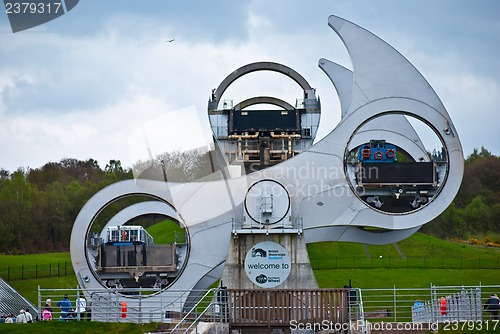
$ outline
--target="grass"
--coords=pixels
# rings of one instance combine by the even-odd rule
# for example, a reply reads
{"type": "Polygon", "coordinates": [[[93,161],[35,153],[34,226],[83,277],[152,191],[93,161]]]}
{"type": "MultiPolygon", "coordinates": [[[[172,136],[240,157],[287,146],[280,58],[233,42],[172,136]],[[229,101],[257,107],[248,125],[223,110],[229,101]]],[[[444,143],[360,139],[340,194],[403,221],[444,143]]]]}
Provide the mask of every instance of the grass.
{"type": "Polygon", "coordinates": [[[367,245],[363,249],[363,245],[354,243],[342,243],[326,242],[309,244],[308,249],[314,270],[327,269],[356,269],[395,268],[406,269],[410,268],[425,269],[496,269],[500,267],[500,248],[467,245],[460,243],[454,243],[428,236],[420,233],[416,234],[396,244],[402,254],[400,254],[394,245],[367,245]]]}
{"type": "Polygon", "coordinates": [[[185,236],[184,238],[185,231],[178,223],[170,220],[165,220],[146,229],[152,235],[156,244],[172,244],[177,241],[176,239],[176,235],[181,237],[182,241],[185,241],[185,236]]]}
{"type": "Polygon", "coordinates": [[[36,306],[38,305],[38,287],[45,289],[76,289],[78,284],[75,274],[72,274],[67,276],[61,277],[39,279],[25,280],[12,281],[8,282],[15,290],[22,294],[25,298],[36,306]]]}
{"type": "MultiPolygon", "coordinates": [[[[458,243],[454,243],[420,233],[416,233],[410,237],[397,243],[404,256],[409,257],[420,257],[439,258],[460,257],[475,258],[479,256],[486,258],[496,258],[500,256],[500,248],[474,246],[458,243]]],[[[354,243],[330,242],[321,242],[308,245],[309,256],[313,259],[318,259],[328,257],[345,257],[348,253],[350,257],[355,256],[366,257],[362,244],[354,243]]],[[[367,245],[366,247],[372,257],[376,257],[380,255],[386,256],[401,257],[393,245],[367,245]]]]}
{"type": "Polygon", "coordinates": [[[431,284],[445,286],[459,286],[463,285],[467,286],[482,285],[494,285],[498,284],[498,270],[474,269],[430,269],[422,270],[414,269],[355,269],[347,270],[343,269],[323,270],[317,270],[313,272],[320,288],[342,287],[351,283],[353,287],[366,288],[399,288],[429,288],[431,284]]]}
{"type": "MultiPolygon", "coordinates": [[[[0,255],[0,277],[6,280],[11,281],[30,279],[36,279],[60,277],[69,275],[74,276],[70,253],[66,252],[61,252],[57,253],[36,254],[24,255],[0,255]]],[[[169,220],[165,220],[148,228],[148,232],[153,235],[157,244],[173,244],[176,240],[176,235],[181,236],[183,241],[185,240],[184,231],[177,223],[169,220]]]]}
{"type": "Polygon", "coordinates": [[[0,255],[0,268],[10,265],[11,266],[19,266],[23,265],[27,266],[31,266],[34,264],[47,265],[51,263],[54,264],[67,262],[71,263],[71,258],[69,252],[59,252],[57,253],[34,254],[26,255],[0,255]]]}
{"type": "MultiPolygon", "coordinates": [[[[418,232],[409,238],[398,243],[398,247],[406,259],[401,256],[394,245],[366,246],[354,243],[342,243],[328,242],[309,244],[308,249],[316,280],[321,288],[342,287],[351,283],[353,287],[368,288],[429,288],[431,284],[439,286],[498,285],[500,248],[473,246],[445,241],[422,234],[418,232]],[[461,259],[461,269],[449,268],[443,259],[461,259]],[[475,269],[479,258],[482,263],[488,263],[495,269],[475,269]],[[419,263],[407,259],[419,259],[419,263]],[[366,255],[367,250],[371,259],[366,255]],[[422,266],[424,260],[426,265],[422,266]]],[[[77,322],[69,323],[52,322],[46,323],[28,324],[24,326],[17,326],[0,325],[0,333],[47,333],[64,332],[68,334],[85,332],[98,334],[117,333],[130,334],[154,331],[156,325],[118,324],[77,322]]],[[[10,280],[10,284],[36,306],[38,302],[37,288],[75,288],[78,284],[70,266],[70,275],[58,277],[23,280],[10,280]]],[[[37,263],[40,268],[49,264],[70,262],[70,253],[53,253],[48,254],[11,256],[7,255],[0,255],[0,275],[3,268],[23,265],[27,267],[37,263]]],[[[172,242],[173,231],[178,229],[178,223],[162,222],[150,232],[156,239],[168,234],[161,243],[172,242]]],[[[462,330],[463,334],[470,333],[462,330]]]]}
{"type": "Polygon", "coordinates": [[[76,334],[86,333],[101,334],[107,334],[111,333],[116,334],[143,334],[147,332],[153,332],[156,330],[157,324],[110,323],[78,321],[64,322],[57,321],[52,321],[48,322],[40,322],[20,325],[16,324],[0,324],[0,333],[19,334],[33,333],[40,334],[51,334],[55,333],[76,334]]]}
{"type": "MultiPolygon", "coordinates": [[[[431,283],[435,285],[493,285],[498,284],[500,248],[473,246],[445,241],[421,233],[417,233],[397,244],[406,259],[400,256],[394,245],[366,246],[371,258],[367,257],[363,245],[355,243],[325,242],[309,244],[308,251],[317,281],[320,287],[342,287],[351,281],[353,286],[362,288],[429,287],[431,283]],[[481,266],[487,263],[495,269],[478,269],[478,260],[481,266]],[[456,265],[450,267],[450,263],[456,265]]],[[[37,287],[48,288],[76,288],[78,283],[70,267],[67,276],[26,280],[11,280],[9,283],[35,305],[37,304],[37,287]]],[[[48,254],[9,256],[0,254],[0,274],[5,278],[2,268],[22,265],[31,266],[36,262],[40,268],[52,263],[70,263],[70,253],[52,253],[48,254]]],[[[151,232],[157,238],[166,235],[171,239],[174,230],[179,230],[178,223],[165,221],[150,228],[154,228],[151,232]]]]}
{"type": "Polygon", "coordinates": [[[455,243],[433,237],[421,233],[417,233],[412,236],[398,243],[399,247],[406,250],[406,255],[417,256],[425,256],[438,258],[454,256],[472,257],[476,257],[479,255],[485,258],[492,258],[500,256],[500,248],[475,246],[459,243],[455,243]]]}
{"type": "Polygon", "coordinates": [[[0,255],[0,276],[6,280],[12,281],[16,280],[34,278],[54,277],[68,275],[73,275],[73,271],[70,254],[67,252],[60,252],[58,253],[35,254],[25,255],[0,255]]]}

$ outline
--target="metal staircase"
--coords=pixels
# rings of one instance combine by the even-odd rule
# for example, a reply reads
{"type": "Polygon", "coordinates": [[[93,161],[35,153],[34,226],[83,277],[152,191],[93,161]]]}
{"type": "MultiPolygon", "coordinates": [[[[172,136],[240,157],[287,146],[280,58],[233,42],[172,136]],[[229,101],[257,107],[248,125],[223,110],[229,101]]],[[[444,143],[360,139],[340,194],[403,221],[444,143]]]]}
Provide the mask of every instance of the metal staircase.
{"type": "Polygon", "coordinates": [[[28,308],[34,319],[39,318],[39,315],[37,307],[31,303],[10,286],[7,282],[0,278],[0,314],[11,314],[18,315],[21,309],[26,310],[28,308]]]}

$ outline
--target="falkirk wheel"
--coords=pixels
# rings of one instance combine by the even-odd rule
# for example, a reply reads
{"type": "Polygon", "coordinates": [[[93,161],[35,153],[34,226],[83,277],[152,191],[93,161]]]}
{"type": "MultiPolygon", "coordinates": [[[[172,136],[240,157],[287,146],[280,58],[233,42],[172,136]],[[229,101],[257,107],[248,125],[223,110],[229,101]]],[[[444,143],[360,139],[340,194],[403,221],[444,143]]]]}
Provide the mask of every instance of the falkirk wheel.
{"type": "MultiPolygon", "coordinates": [[[[385,42],[368,31],[340,17],[329,16],[328,24],[342,40],[352,60],[352,70],[325,59],[319,59],[319,66],[331,80],[338,94],[341,107],[341,120],[322,140],[312,144],[319,120],[319,101],[307,82],[291,69],[277,63],[255,63],[240,68],[225,79],[209,100],[208,111],[216,145],[213,162],[220,167],[216,177],[199,179],[193,182],[160,181],[142,178],[118,182],[101,190],[86,203],[77,217],[71,235],[71,258],[78,282],[86,293],[112,288],[114,301],[127,303],[130,309],[140,306],[141,299],[119,290],[128,287],[156,287],[157,291],[144,297],[152,301],[142,305],[143,312],[184,311],[197,294],[221,278],[236,227],[269,232],[291,229],[306,243],[325,241],[341,241],[371,244],[390,244],[406,238],[444,211],[457,193],[463,176],[463,153],[457,132],[447,111],[432,87],[407,59],[385,42]],[[303,104],[294,106],[275,98],[260,97],[219,108],[225,88],[242,75],[261,69],[280,72],[295,80],[304,90],[303,104]],[[152,244],[149,234],[134,222],[142,217],[165,217],[176,223],[184,239],[166,244],[152,244]],[[246,106],[259,103],[274,104],[284,110],[269,117],[246,110],[246,106]],[[429,151],[416,129],[423,125],[438,141],[438,151],[429,151]],[[273,118],[281,126],[256,128],[246,121],[273,118]],[[124,199],[127,204],[119,206],[112,215],[106,212],[124,199]],[[235,166],[244,172],[233,173],[235,166]],[[128,197],[142,199],[127,202],[128,197]],[[246,168],[255,163],[257,168],[246,168]]],[[[253,256],[261,256],[262,249],[254,250],[253,256]]]]}

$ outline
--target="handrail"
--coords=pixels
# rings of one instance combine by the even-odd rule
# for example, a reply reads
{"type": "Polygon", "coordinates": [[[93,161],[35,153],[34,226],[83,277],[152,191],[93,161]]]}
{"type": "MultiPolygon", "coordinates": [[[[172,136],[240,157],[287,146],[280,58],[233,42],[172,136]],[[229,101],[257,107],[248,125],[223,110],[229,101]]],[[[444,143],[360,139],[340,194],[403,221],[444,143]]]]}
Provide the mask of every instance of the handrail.
{"type": "MultiPolygon", "coordinates": [[[[209,294],[210,293],[218,290],[218,288],[212,288],[208,290],[207,291],[198,301],[185,315],[174,327],[174,328],[167,333],[173,333],[177,331],[179,326],[186,321],[187,317],[193,313],[193,311],[197,309],[200,304],[209,294]]],[[[198,322],[200,317],[201,316],[205,314],[205,313],[213,303],[214,302],[210,302],[210,303],[203,311],[199,316],[197,316],[193,322],[184,332],[185,334],[188,329],[190,329],[193,324],[198,322]]]]}
{"type": "Polygon", "coordinates": [[[358,299],[358,312],[359,314],[358,325],[360,325],[360,329],[362,334],[367,334],[369,333],[365,323],[364,315],[363,302],[361,290],[362,289],[356,288],[358,299]]]}
{"type": "MultiPolygon", "coordinates": [[[[209,308],[210,308],[217,304],[213,302],[211,302],[194,320],[184,331],[183,333],[187,333],[188,331],[192,329],[193,325],[195,325],[197,326],[201,317],[206,313],[209,308]]],[[[182,323],[183,322],[179,322],[170,333],[173,333],[174,329],[182,323]]]]}

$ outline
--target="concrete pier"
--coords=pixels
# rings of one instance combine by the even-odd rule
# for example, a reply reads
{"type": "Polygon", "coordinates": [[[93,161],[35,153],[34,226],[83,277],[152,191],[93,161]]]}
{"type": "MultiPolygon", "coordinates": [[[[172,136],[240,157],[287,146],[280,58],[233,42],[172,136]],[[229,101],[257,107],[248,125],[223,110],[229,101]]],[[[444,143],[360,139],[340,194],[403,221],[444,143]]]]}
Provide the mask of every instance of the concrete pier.
{"type": "Polygon", "coordinates": [[[297,233],[253,233],[250,228],[246,233],[238,233],[231,243],[222,277],[222,284],[232,289],[247,289],[260,288],[251,281],[247,276],[245,270],[245,257],[252,247],[260,242],[267,241],[271,241],[279,244],[287,250],[291,258],[291,269],[288,278],[276,288],[283,289],[317,289],[318,287],[310,262],[305,241],[303,237],[297,233]]]}

